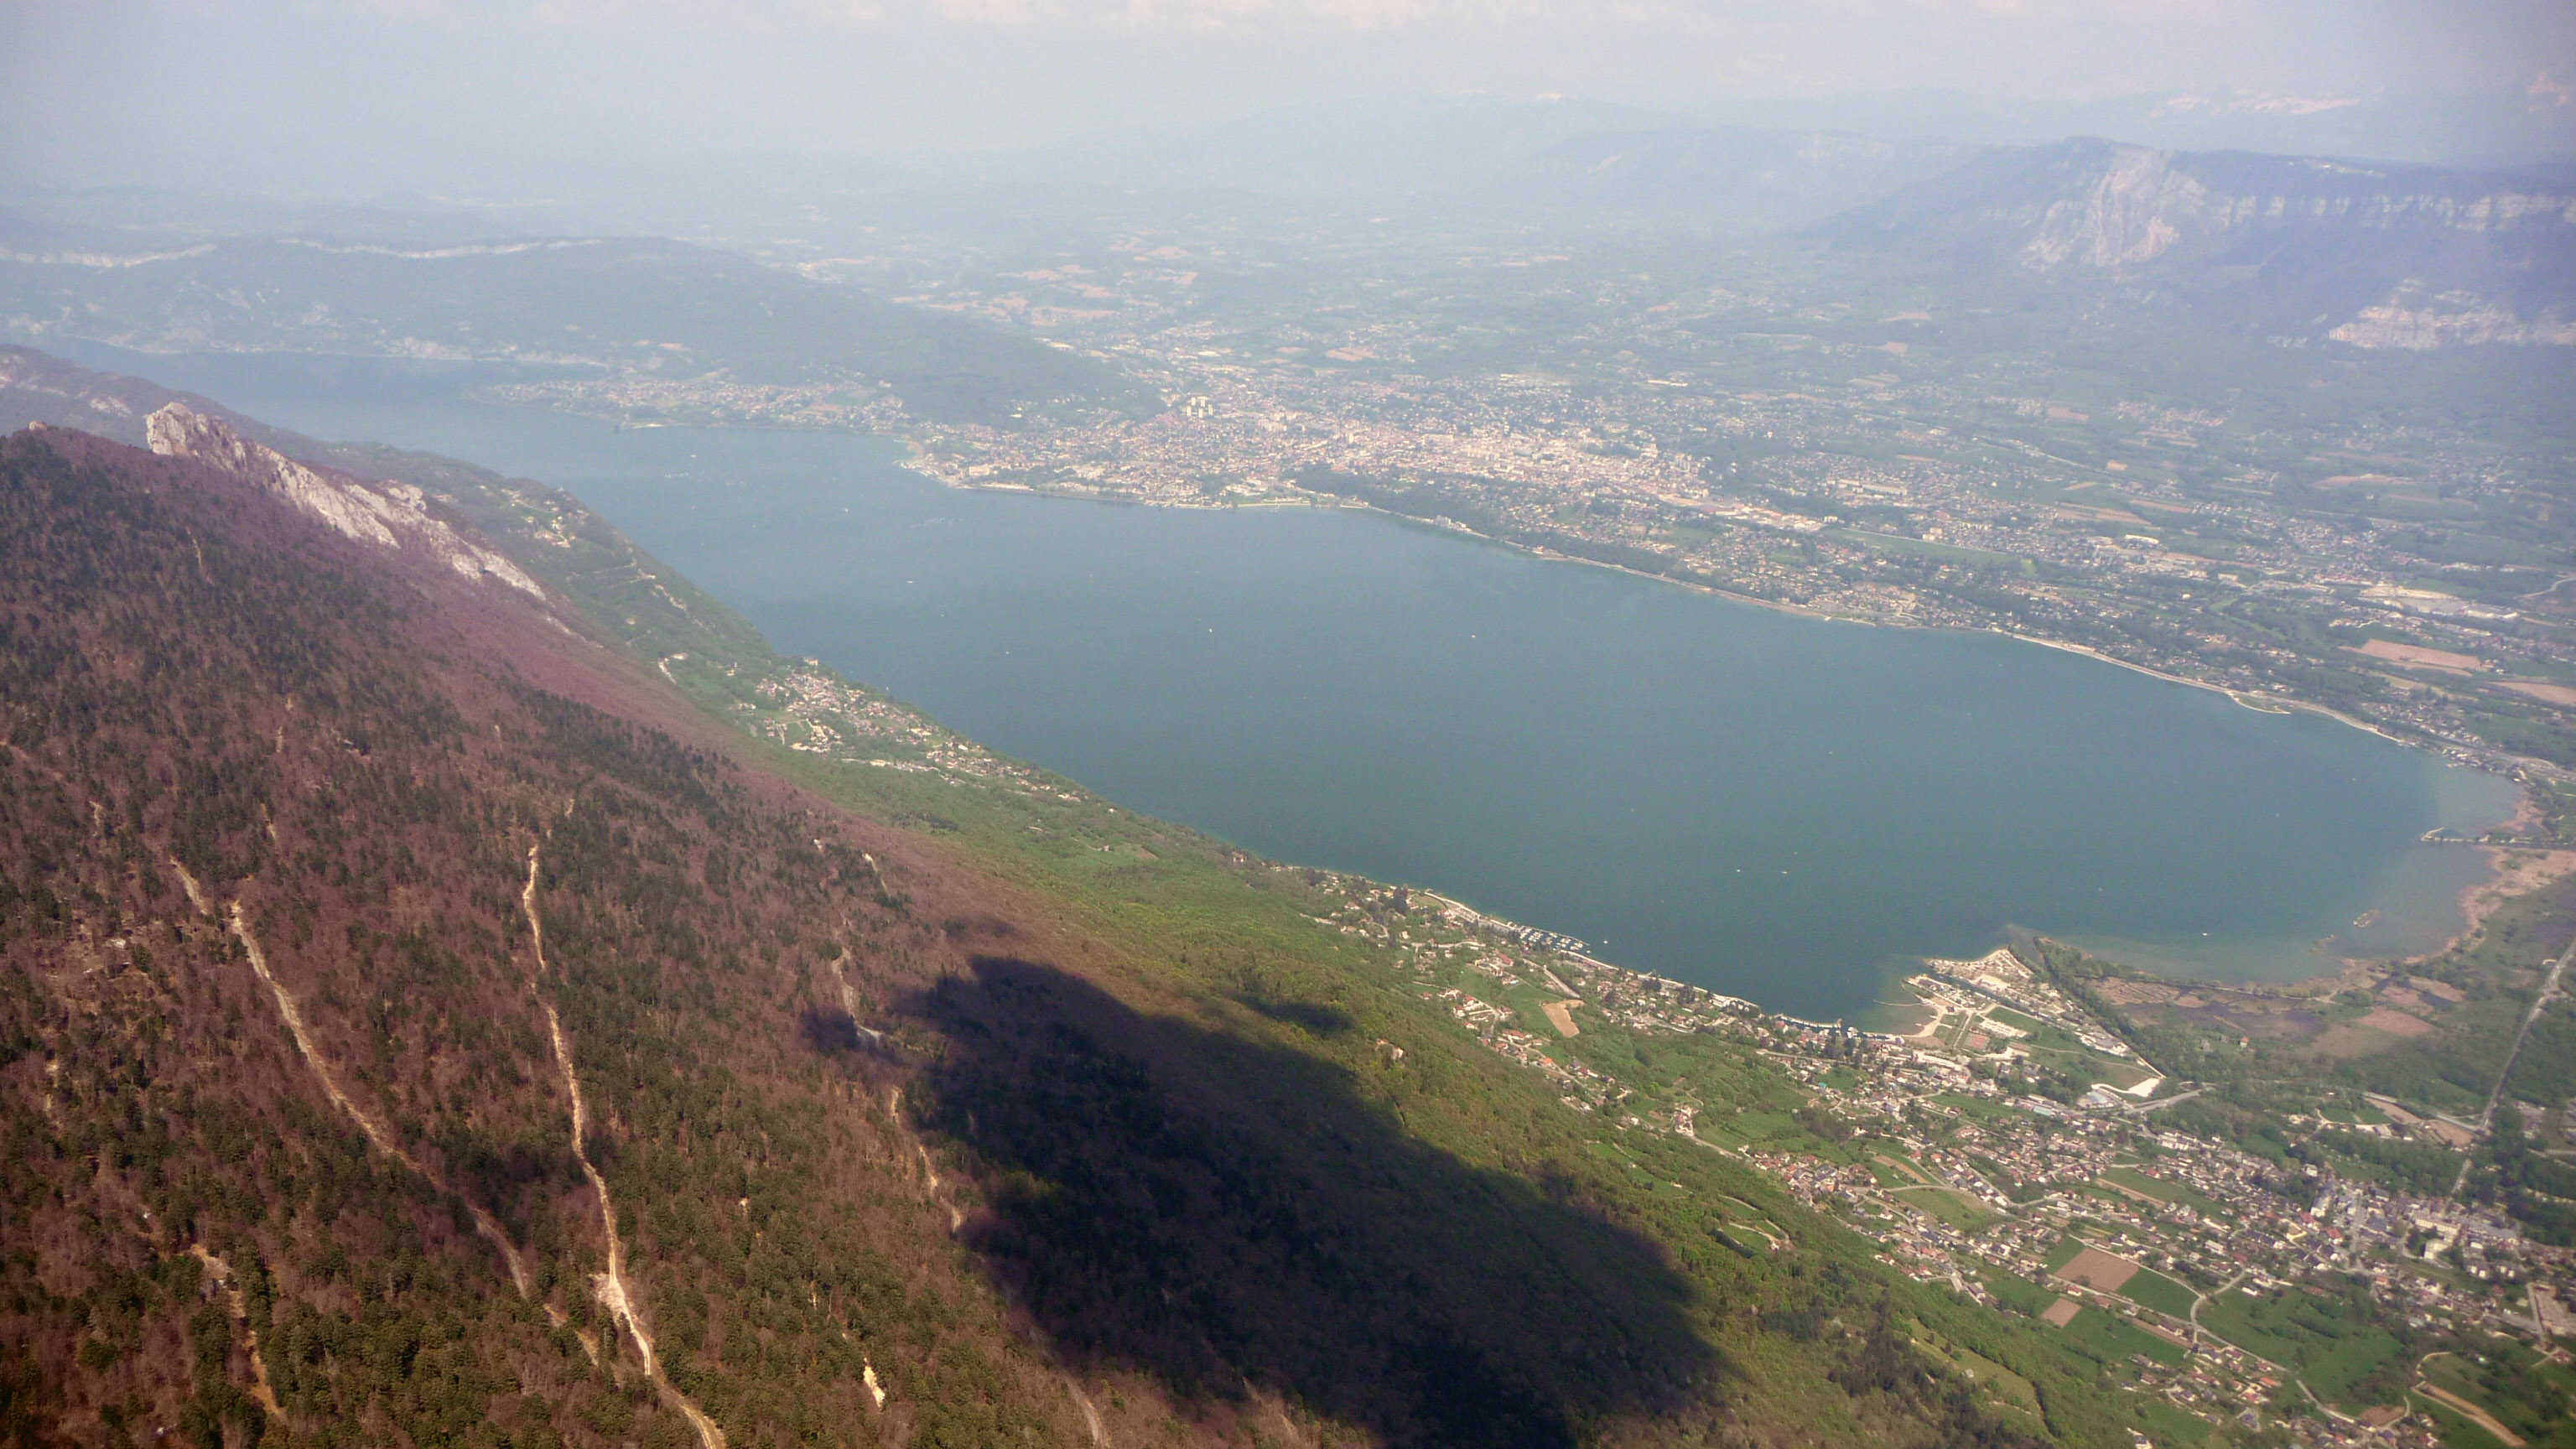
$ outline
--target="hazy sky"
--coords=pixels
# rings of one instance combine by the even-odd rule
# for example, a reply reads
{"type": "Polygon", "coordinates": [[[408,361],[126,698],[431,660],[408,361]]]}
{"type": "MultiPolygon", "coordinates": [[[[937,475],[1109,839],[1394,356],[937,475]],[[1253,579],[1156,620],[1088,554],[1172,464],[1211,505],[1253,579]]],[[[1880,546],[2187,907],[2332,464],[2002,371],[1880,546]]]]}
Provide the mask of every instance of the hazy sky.
{"type": "MultiPolygon", "coordinates": [[[[2490,122],[2576,127],[2576,0],[0,0],[0,176],[16,180],[312,187],[335,192],[521,186],[563,164],[756,150],[868,152],[1031,143],[1113,128],[1204,121],[1286,103],[1412,91],[1574,94],[1705,117],[1951,130],[2121,121],[2122,116],[2346,117],[2357,146],[2371,144],[2378,117],[2446,97],[2481,96],[2490,122]]],[[[2378,148],[2390,154],[2478,143],[2411,141],[2392,131],[2378,148]]]]}

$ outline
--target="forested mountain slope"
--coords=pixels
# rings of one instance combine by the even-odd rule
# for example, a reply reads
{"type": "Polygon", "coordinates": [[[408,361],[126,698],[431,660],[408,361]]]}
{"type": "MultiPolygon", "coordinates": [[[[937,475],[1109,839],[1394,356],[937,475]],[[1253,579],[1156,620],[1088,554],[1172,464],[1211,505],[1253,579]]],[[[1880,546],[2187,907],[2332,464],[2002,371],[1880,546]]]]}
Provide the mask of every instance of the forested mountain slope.
{"type": "Polygon", "coordinates": [[[878,1413],[928,1424],[1071,1415],[1063,1391],[1015,1355],[990,1293],[958,1269],[917,1148],[863,1061],[815,1045],[846,1019],[829,962],[866,950],[872,995],[928,972],[940,933],[904,925],[864,848],[898,871],[901,855],[684,740],[603,711],[651,714],[632,672],[523,593],[327,531],[241,478],[56,431],[5,444],[7,811],[8,1277],[12,1415],[31,1438],[150,1443],[163,1425],[205,1440],[273,1432],[325,1442],[687,1442],[693,1409],[743,1444],[828,1435],[878,1413]]]}
{"type": "Polygon", "coordinates": [[[698,711],[654,668],[600,642],[530,549],[478,534],[431,496],[294,462],[178,408],[150,419],[157,455],[56,427],[0,441],[0,1389],[0,1434],[18,1443],[630,1444],[1661,1443],[2122,1443],[2122,1418],[2077,1362],[1981,1309],[1903,1283],[1756,1173],[1684,1142],[1632,1142],[1471,1040],[1309,920],[1326,908],[1312,881],[1115,812],[1031,771],[865,771],[919,803],[873,822],[804,787],[828,777],[698,711]],[[987,785],[1035,829],[1112,872],[1091,896],[978,840],[987,785]],[[2014,1363],[2037,1397],[2019,1422],[1908,1346],[1923,1331],[2014,1363]],[[1767,1253],[1722,1230],[1721,1196],[1782,1233],[1767,1253]]]}

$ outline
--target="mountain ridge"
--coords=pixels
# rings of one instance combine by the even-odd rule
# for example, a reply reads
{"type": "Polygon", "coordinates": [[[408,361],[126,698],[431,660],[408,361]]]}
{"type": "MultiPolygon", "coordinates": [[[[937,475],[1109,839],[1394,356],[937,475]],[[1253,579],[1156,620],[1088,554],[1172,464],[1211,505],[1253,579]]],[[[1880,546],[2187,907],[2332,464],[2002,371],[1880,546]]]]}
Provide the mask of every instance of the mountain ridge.
{"type": "Polygon", "coordinates": [[[1125,385],[1100,362],[971,320],[798,276],[731,253],[668,239],[594,236],[434,239],[414,246],[391,237],[231,236],[128,254],[47,246],[0,254],[0,318],[22,340],[67,335],[142,351],[275,351],[500,362],[572,372],[623,369],[674,377],[716,376],[754,385],[832,385],[893,415],[908,409],[930,418],[1005,422],[1014,410],[1074,398],[1115,405],[1126,400],[1125,385]]]}
{"type": "MultiPolygon", "coordinates": [[[[1591,1122],[1409,995],[1335,964],[1311,881],[1017,775],[862,771],[914,805],[896,822],[862,818],[815,787],[837,777],[682,701],[664,664],[568,625],[559,601],[333,524],[217,418],[164,414],[162,456],[55,426],[0,439],[0,841],[0,1091],[13,1163],[0,1295],[8,1412],[40,1441],[365,1442],[739,1444],[824,1437],[884,1442],[1224,1442],[1252,1432],[1345,1443],[1809,1443],[2032,1443],[1895,1337],[1896,1310],[2019,1359],[2039,1343],[1896,1280],[1757,1174],[1698,1148],[1659,1148],[1658,1176],[1761,1206],[1802,1244],[1774,1262],[1590,1154],[1591,1122]],[[986,795],[1042,826],[1135,840],[1115,896],[1084,901],[961,835],[986,795]]],[[[2065,1443],[2113,1444],[2105,1407],[2048,1354],[2027,1361],[2065,1443]]],[[[332,490],[386,487],[314,467],[332,490]]],[[[60,372],[54,405],[89,408],[60,372]]],[[[458,513],[459,540],[499,548],[458,513]]]]}
{"type": "Polygon", "coordinates": [[[1901,259],[1925,268],[2040,280],[2129,284],[2151,307],[2215,317],[2223,313],[2290,337],[2373,349],[2489,343],[2576,345],[2576,187],[2549,170],[2474,171],[2237,152],[2177,152],[2084,137],[2047,146],[1997,150],[1942,176],[1824,222],[1807,234],[1831,249],[1901,259]]]}

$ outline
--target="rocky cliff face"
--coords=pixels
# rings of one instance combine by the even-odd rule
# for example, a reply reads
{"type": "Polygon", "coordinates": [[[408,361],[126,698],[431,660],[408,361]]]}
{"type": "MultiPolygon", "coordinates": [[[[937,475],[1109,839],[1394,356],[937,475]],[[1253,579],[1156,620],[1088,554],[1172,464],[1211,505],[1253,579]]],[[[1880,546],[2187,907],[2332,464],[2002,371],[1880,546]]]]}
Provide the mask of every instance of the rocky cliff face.
{"type": "Polygon", "coordinates": [[[2481,172],[2236,153],[2179,152],[2085,140],[1982,156],[1939,180],[1828,222],[1817,235],[1837,245],[1891,250],[1948,264],[2076,283],[2108,281],[2157,288],[2170,301],[2217,303],[2220,314],[2286,337],[2413,349],[2479,344],[2568,345],[2576,340],[2576,187],[2542,174],[2481,172]]]}
{"type": "Polygon", "coordinates": [[[2132,268],[2171,254],[2223,251],[2256,238],[2319,229],[2398,238],[2445,234],[2538,241],[2576,229],[2576,194],[2497,178],[2416,168],[2377,168],[2315,159],[2206,156],[2127,146],[2083,150],[2070,196],[2018,199],[1997,213],[2029,229],[2018,259],[2033,267],[2132,268]]]}
{"type": "Polygon", "coordinates": [[[150,414],[145,432],[153,453],[197,461],[257,486],[350,539],[432,561],[471,581],[490,580],[542,600],[545,591],[526,573],[500,553],[464,537],[430,512],[421,489],[400,483],[365,483],[346,475],[317,470],[240,435],[222,421],[173,402],[150,414]]]}
{"type": "Polygon", "coordinates": [[[2467,292],[2430,293],[2424,286],[2409,282],[2394,290],[2386,300],[2366,308],[2327,334],[2331,340],[2366,349],[2436,350],[2444,347],[2495,344],[2576,346],[2576,319],[2560,307],[2526,319],[2489,300],[2467,292]]]}

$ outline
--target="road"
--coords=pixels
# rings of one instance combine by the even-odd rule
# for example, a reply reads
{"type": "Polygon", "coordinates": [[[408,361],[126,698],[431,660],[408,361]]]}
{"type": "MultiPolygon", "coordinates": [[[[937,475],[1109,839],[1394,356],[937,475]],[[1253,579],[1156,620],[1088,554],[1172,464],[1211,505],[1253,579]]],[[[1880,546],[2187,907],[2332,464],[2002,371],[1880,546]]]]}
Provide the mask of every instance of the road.
{"type": "Polygon", "coordinates": [[[2203,1094],[2208,1088],[2196,1088],[2165,1099],[2130,1106],[2120,1109],[2127,1115],[2141,1115],[2186,1101],[2203,1094]]]}
{"type": "Polygon", "coordinates": [[[2199,1334],[2206,1331],[2199,1325],[2198,1314],[2202,1306],[2211,1298],[2232,1290],[2252,1274],[2250,1269],[2239,1273],[2217,1289],[2196,1296],[2188,1314],[2188,1321],[2193,1331],[2196,1346],[2199,1334]]]}
{"type": "MultiPolygon", "coordinates": [[[[2571,942],[2568,948],[2553,962],[2519,1028],[2476,1125],[2481,1138],[2490,1131],[2494,1116],[2519,1054],[2534,1023],[2557,994],[2570,960],[2576,960],[2576,942],[2571,942]]],[[[2473,1158],[2465,1157],[2451,1190],[2451,1196],[2456,1199],[2462,1192],[2473,1158]]]]}

